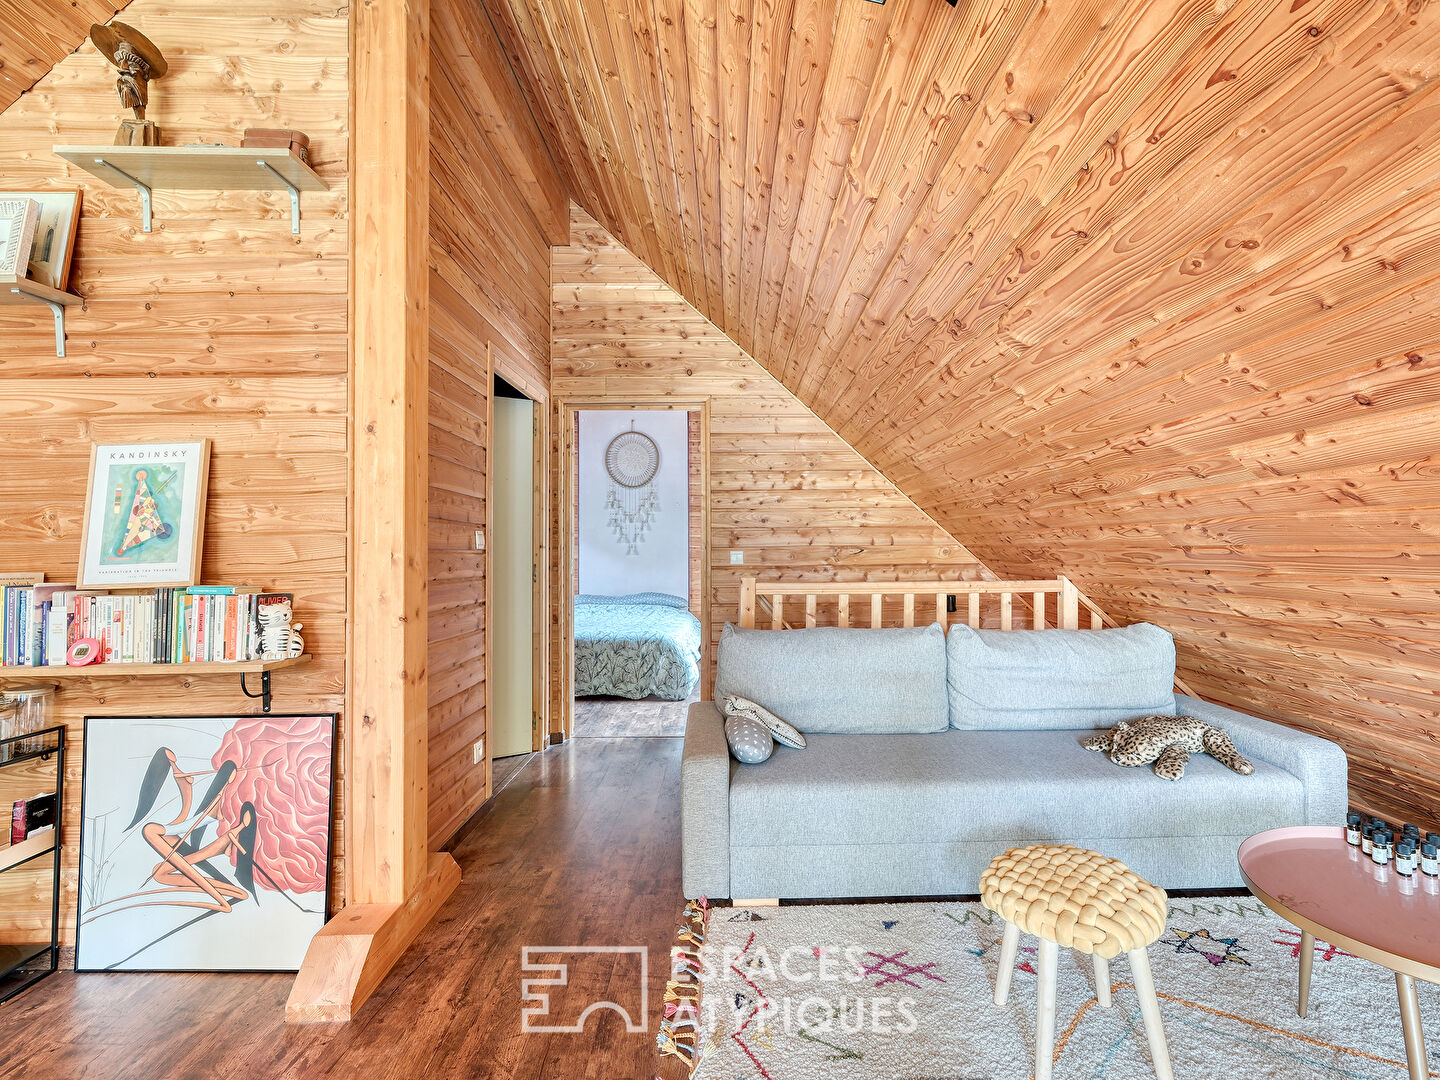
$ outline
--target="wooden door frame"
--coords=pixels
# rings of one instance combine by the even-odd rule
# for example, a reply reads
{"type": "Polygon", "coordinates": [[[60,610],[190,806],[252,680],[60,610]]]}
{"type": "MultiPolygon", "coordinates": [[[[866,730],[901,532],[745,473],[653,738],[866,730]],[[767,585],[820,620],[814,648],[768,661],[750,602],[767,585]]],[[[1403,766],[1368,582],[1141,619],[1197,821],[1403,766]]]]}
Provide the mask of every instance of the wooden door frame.
{"type": "MultiPolygon", "coordinates": [[[[548,675],[550,655],[549,582],[550,543],[548,514],[550,477],[548,465],[550,456],[549,441],[551,402],[548,392],[511,366],[502,356],[490,365],[488,433],[493,431],[494,378],[498,376],[527,396],[533,403],[532,450],[535,488],[532,507],[532,753],[544,749],[549,742],[550,710],[548,675]]],[[[492,463],[487,457],[486,540],[487,617],[485,625],[486,685],[490,686],[494,625],[487,602],[492,597],[494,512],[492,463]]],[[[486,798],[492,796],[493,739],[486,738],[486,798]]],[[[493,453],[495,441],[491,435],[490,444],[493,453]]]]}
{"type": "Polygon", "coordinates": [[[607,410],[642,410],[698,412],[700,416],[700,459],[699,487],[702,552],[701,610],[697,615],[702,624],[701,693],[706,699],[711,695],[710,676],[711,541],[710,518],[710,467],[711,409],[708,395],[690,399],[617,394],[613,395],[567,395],[554,397],[554,411],[559,423],[558,500],[558,597],[560,694],[558,703],[561,732],[566,740],[573,735],[574,711],[574,565],[578,554],[571,541],[575,524],[578,481],[574,444],[577,414],[582,411],[607,410]]]}

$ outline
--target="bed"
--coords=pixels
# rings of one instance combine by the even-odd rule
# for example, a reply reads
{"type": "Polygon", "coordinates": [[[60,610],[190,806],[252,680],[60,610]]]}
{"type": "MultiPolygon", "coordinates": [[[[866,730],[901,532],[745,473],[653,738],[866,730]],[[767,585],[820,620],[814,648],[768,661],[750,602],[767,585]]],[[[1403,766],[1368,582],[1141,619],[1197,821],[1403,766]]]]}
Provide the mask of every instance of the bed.
{"type": "Polygon", "coordinates": [[[698,686],[702,628],[699,620],[689,611],[686,599],[664,593],[639,593],[621,596],[581,595],[576,598],[574,623],[575,697],[610,696],[637,699],[653,696],[669,700],[685,700],[698,686]]]}

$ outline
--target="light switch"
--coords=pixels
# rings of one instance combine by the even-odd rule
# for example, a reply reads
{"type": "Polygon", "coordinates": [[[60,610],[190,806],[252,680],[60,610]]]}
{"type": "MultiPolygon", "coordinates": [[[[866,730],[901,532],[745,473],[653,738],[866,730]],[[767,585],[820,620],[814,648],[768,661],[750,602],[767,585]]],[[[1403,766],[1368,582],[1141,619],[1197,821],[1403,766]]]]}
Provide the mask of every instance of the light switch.
{"type": "Polygon", "coordinates": [[[483,529],[476,529],[474,532],[474,542],[475,550],[480,551],[485,551],[485,538],[483,529]]]}
{"type": "Polygon", "coordinates": [[[483,737],[474,743],[472,748],[473,756],[473,763],[477,765],[481,764],[485,761],[484,742],[483,737]]]}
{"type": "Polygon", "coordinates": [[[741,550],[730,550],[729,555],[729,559],[730,565],[744,565],[744,552],[741,550]]]}

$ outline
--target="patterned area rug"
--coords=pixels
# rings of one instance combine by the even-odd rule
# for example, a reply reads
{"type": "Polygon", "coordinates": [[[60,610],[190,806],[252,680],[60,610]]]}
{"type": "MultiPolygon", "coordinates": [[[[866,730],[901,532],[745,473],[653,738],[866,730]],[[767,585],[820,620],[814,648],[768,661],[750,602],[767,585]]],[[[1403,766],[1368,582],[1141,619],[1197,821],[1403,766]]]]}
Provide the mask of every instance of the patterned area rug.
{"type": "MultiPolygon", "coordinates": [[[[1032,1077],[1036,989],[1034,938],[1023,937],[1008,1006],[992,1003],[1003,923],[976,903],[917,903],[712,910],[701,962],[701,1051],[696,1080],[1023,1080],[1032,1077]]],[[[1356,1080],[1405,1080],[1407,1073],[1392,973],[1317,941],[1309,1018],[1295,1015],[1300,933],[1249,898],[1172,899],[1167,933],[1149,951],[1177,1080],[1344,1077],[1356,1080]]],[[[1098,1008],[1090,958],[1060,950],[1055,1077],[1116,1080],[1154,1077],[1128,964],[1122,955],[1112,962],[1113,1008],[1098,1008]]],[[[1422,1016],[1430,1033],[1440,1032],[1440,988],[1420,983],[1422,1016]]]]}

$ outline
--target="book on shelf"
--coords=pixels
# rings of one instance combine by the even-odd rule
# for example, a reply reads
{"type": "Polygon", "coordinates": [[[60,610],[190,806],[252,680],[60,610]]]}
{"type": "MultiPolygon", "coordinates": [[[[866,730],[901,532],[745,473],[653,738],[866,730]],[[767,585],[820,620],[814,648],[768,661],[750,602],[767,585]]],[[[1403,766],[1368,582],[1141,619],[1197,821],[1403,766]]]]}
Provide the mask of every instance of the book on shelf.
{"type": "Polygon", "coordinates": [[[52,792],[14,801],[12,805],[11,845],[19,844],[37,833],[56,828],[56,794],[52,792]]]}
{"type": "Polygon", "coordinates": [[[125,591],[78,589],[75,585],[38,583],[29,582],[0,585],[0,667],[41,667],[66,665],[68,650],[80,639],[94,639],[100,643],[101,662],[149,664],[200,662],[222,663],[258,659],[262,656],[262,612],[282,600],[288,607],[291,594],[268,593],[247,586],[198,586],[125,591]]]}

